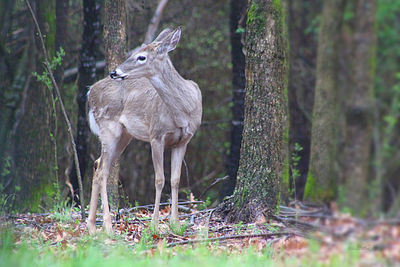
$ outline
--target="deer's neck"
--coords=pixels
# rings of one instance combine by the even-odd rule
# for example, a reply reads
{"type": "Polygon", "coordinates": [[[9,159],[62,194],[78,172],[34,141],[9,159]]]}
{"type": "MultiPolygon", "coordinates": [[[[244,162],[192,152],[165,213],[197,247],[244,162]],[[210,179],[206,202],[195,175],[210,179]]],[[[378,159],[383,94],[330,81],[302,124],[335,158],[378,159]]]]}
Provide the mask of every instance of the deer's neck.
{"type": "Polygon", "coordinates": [[[169,59],[167,59],[161,65],[157,75],[150,78],[150,81],[173,116],[178,127],[186,127],[188,122],[188,117],[192,111],[196,108],[196,102],[198,93],[198,89],[193,82],[184,79],[176,70],[169,59]]]}

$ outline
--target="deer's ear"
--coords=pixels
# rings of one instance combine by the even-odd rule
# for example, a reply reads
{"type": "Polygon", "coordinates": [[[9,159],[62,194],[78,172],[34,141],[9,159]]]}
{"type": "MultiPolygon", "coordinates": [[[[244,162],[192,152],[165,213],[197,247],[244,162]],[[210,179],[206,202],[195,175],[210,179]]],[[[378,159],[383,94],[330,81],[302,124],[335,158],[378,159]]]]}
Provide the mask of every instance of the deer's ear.
{"type": "Polygon", "coordinates": [[[175,49],[177,45],[179,42],[181,34],[181,30],[182,29],[178,28],[164,39],[162,41],[157,51],[158,55],[159,54],[167,53],[175,49]]]}
{"type": "Polygon", "coordinates": [[[172,30],[169,28],[167,28],[163,30],[157,37],[154,41],[155,42],[160,42],[170,34],[172,30]]]}
{"type": "Polygon", "coordinates": [[[169,45],[168,49],[168,53],[169,52],[175,49],[177,45],[179,42],[181,35],[181,29],[180,27],[176,29],[172,34],[169,45]]]}

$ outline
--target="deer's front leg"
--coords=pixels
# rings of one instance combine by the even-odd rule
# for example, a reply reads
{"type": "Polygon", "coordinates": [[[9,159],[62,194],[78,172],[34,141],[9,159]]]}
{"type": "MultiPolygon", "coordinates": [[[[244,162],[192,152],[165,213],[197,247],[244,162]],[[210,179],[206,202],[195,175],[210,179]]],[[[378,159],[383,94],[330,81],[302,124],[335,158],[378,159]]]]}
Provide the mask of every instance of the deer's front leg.
{"type": "Polygon", "coordinates": [[[163,165],[163,161],[164,145],[162,142],[153,140],[155,141],[151,141],[152,155],[153,164],[155,172],[155,185],[156,189],[155,206],[153,215],[152,222],[155,227],[158,227],[159,217],[159,210],[161,194],[165,181],[163,165]]]}
{"type": "Polygon", "coordinates": [[[179,185],[181,173],[182,161],[183,161],[186,150],[186,145],[183,146],[175,148],[173,148],[171,154],[171,187],[172,203],[171,222],[177,225],[179,224],[178,213],[178,195],[179,185]]]}

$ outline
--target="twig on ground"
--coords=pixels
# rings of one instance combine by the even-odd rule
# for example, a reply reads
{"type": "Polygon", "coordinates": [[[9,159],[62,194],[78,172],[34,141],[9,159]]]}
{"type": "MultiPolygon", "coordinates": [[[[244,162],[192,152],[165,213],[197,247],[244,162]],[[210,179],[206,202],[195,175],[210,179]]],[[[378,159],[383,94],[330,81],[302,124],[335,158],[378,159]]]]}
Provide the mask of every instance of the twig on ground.
{"type": "MultiPolygon", "coordinates": [[[[167,244],[167,247],[172,247],[180,245],[190,244],[206,242],[219,241],[231,239],[253,238],[260,237],[266,237],[266,238],[274,236],[281,236],[286,235],[290,236],[297,235],[302,236],[301,234],[293,232],[275,232],[277,233],[272,233],[254,234],[240,235],[224,236],[211,238],[197,239],[192,239],[175,242],[167,244]]],[[[156,249],[157,245],[156,245],[155,245],[151,247],[156,249]]]]}
{"type": "Polygon", "coordinates": [[[217,184],[228,179],[229,177],[227,174],[226,176],[219,178],[218,178],[210,185],[200,194],[199,199],[201,199],[204,194],[213,187],[217,184]]]}
{"type": "Polygon", "coordinates": [[[209,216],[208,217],[207,223],[206,226],[207,230],[206,235],[208,238],[209,232],[209,224],[212,216],[216,209],[212,209],[209,216]]]}
{"type": "MultiPolygon", "coordinates": [[[[154,208],[155,205],[153,204],[147,204],[149,205],[145,205],[133,207],[127,210],[126,211],[126,212],[130,212],[137,209],[150,209],[154,208]]],[[[181,202],[178,202],[178,205],[182,205],[197,204],[201,204],[205,202],[203,201],[185,201],[181,202]]],[[[164,206],[171,205],[171,202],[164,202],[159,204],[161,205],[159,206],[164,206]]]]}
{"type": "Polygon", "coordinates": [[[48,57],[48,52],[45,46],[45,42],[44,42],[42,33],[35,15],[30,4],[28,0],[25,1],[31,14],[38,32],[40,39],[44,55],[45,65],[57,94],[58,100],[60,104],[63,115],[68,128],[68,133],[69,133],[74,154],[74,162],[76,167],[76,171],[78,180],[78,184],[80,192],[81,212],[82,220],[85,220],[85,208],[83,190],[82,180],[80,170],[79,162],[76,147],[72,130],[71,124],[65,109],[62,99],[60,91],[56,82],[52,71],[50,65],[48,57]]]}

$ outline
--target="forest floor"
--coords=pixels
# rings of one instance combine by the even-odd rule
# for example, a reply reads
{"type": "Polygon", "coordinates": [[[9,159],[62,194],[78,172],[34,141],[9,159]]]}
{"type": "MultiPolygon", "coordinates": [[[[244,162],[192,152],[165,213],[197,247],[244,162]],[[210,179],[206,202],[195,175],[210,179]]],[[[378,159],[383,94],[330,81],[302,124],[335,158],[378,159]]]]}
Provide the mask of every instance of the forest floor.
{"type": "MultiPolygon", "coordinates": [[[[280,206],[279,215],[264,224],[227,224],[210,209],[200,210],[196,207],[197,202],[180,202],[180,210],[181,227],[175,227],[168,223],[169,205],[165,205],[161,211],[162,218],[158,231],[151,230],[150,223],[152,205],[137,207],[120,211],[114,223],[115,234],[111,235],[104,234],[99,227],[97,235],[89,236],[85,228],[87,223],[80,221],[80,213],[71,209],[66,209],[52,213],[36,214],[11,214],[0,217],[0,266],[42,266],[46,265],[57,266],[106,266],[118,263],[138,266],[149,266],[161,263],[168,266],[187,265],[238,266],[242,265],[261,266],[271,265],[286,266],[298,265],[317,266],[383,266],[400,264],[400,219],[384,220],[369,220],[359,219],[338,211],[334,204],[330,209],[325,207],[297,202],[287,207],[280,206]]],[[[102,224],[100,215],[98,225],[102,224]]]]}

